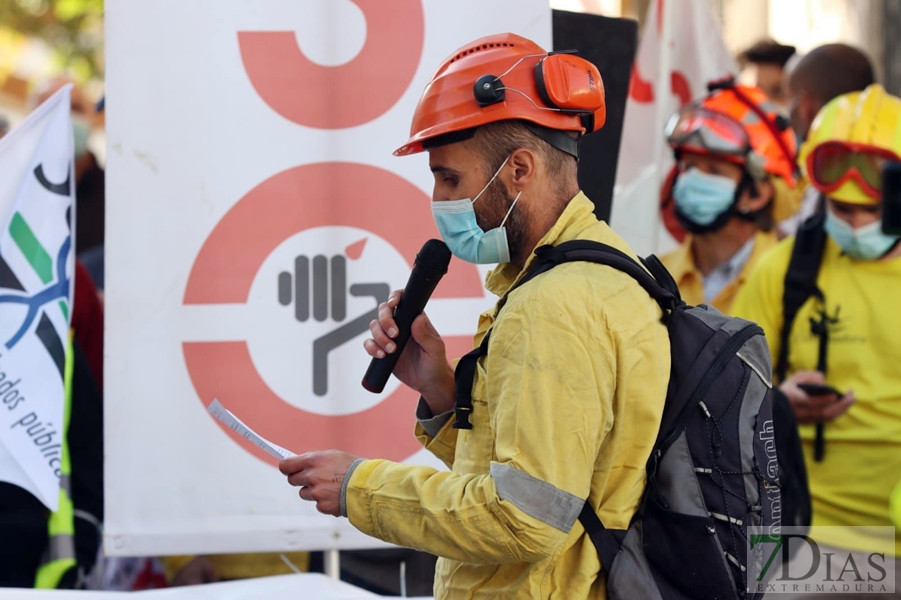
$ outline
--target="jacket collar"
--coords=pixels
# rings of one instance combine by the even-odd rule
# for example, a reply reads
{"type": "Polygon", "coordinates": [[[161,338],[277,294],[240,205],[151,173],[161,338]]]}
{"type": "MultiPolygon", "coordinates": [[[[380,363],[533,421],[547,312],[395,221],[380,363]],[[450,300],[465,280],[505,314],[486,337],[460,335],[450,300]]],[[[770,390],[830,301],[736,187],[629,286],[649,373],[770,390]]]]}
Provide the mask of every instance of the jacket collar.
{"type": "MultiPolygon", "coordinates": [[[[537,243],[536,248],[546,245],[555,245],[578,238],[579,234],[598,220],[594,213],[594,204],[581,190],[570,201],[556,222],[537,243]]],[[[510,263],[500,264],[487,275],[485,285],[488,290],[501,298],[527,273],[536,257],[534,248],[522,269],[510,263]]]]}
{"type": "MultiPolygon", "coordinates": [[[[703,281],[703,276],[694,261],[692,250],[692,236],[687,234],[683,242],[672,254],[672,260],[668,263],[670,272],[676,282],[681,287],[689,278],[695,278],[699,281],[703,281]]],[[[741,268],[733,277],[739,283],[743,282],[755,264],[763,254],[776,245],[778,241],[776,235],[772,232],[757,231],[753,237],[753,246],[749,254],[742,263],[741,268]]],[[[727,263],[732,262],[737,256],[733,256],[727,263]]]]}

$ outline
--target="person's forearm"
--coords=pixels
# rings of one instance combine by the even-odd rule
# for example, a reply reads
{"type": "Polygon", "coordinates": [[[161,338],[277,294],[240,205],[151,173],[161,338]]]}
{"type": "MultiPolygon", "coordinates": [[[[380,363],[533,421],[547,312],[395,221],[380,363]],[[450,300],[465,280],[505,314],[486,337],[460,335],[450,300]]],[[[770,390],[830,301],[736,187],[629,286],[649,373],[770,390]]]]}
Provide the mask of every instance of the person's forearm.
{"type": "MultiPolygon", "coordinates": [[[[501,501],[492,475],[459,475],[422,466],[403,465],[382,460],[363,461],[346,480],[346,513],[354,526],[365,533],[397,545],[413,547],[444,557],[462,561],[497,564],[515,562],[538,562],[553,554],[565,540],[576,519],[577,510],[563,523],[550,524],[521,510],[515,501],[501,501]]],[[[548,512],[556,511],[547,503],[548,512]]]]}
{"type": "Polygon", "coordinates": [[[433,415],[439,415],[445,413],[454,409],[456,391],[453,372],[448,365],[448,371],[447,376],[420,390],[423,399],[429,407],[433,415]]]}

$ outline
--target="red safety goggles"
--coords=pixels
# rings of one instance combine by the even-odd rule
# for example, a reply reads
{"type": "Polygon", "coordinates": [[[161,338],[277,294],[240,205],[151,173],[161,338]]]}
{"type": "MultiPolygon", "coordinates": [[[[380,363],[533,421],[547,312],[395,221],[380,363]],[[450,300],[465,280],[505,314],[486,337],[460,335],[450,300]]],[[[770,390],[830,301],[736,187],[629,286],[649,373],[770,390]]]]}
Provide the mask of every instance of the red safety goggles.
{"type": "Polygon", "coordinates": [[[875,199],[881,198],[883,175],[883,169],[886,163],[901,161],[898,155],[889,150],[868,145],[836,141],[819,144],[810,154],[807,159],[807,171],[811,181],[821,192],[828,194],[839,188],[849,180],[854,180],[865,193],[875,199]]]}
{"type": "Polygon", "coordinates": [[[697,106],[690,105],[685,107],[671,118],[665,130],[668,142],[673,149],[699,150],[744,160],[751,150],[749,137],[743,126],[729,116],[697,106]]]}

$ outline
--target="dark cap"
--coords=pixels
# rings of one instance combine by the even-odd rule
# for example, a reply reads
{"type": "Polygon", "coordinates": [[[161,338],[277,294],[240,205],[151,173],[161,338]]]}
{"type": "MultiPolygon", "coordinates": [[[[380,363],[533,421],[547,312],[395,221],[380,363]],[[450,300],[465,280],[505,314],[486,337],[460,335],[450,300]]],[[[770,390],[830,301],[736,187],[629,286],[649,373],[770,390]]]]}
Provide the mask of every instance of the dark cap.
{"type": "Polygon", "coordinates": [[[779,43],[772,39],[764,39],[759,41],[743,52],[741,54],[739,58],[744,61],[755,64],[774,64],[784,67],[787,62],[796,52],[796,47],[789,45],[784,45],[779,43]]]}

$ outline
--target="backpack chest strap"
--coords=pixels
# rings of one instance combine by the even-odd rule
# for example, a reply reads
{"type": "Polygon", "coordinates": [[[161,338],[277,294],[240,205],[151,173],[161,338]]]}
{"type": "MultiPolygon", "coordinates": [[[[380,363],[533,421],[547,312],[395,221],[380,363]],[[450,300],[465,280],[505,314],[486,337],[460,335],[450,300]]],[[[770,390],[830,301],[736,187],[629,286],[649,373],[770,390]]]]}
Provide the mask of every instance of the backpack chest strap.
{"type": "Polygon", "coordinates": [[[472,389],[478,360],[483,356],[487,356],[491,330],[489,329],[479,346],[462,357],[458,362],[454,372],[455,386],[455,420],[452,428],[461,429],[472,429],[470,418],[472,411],[472,389]]]}

